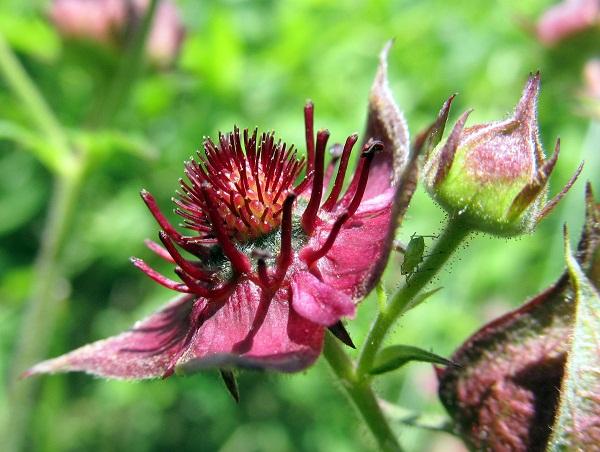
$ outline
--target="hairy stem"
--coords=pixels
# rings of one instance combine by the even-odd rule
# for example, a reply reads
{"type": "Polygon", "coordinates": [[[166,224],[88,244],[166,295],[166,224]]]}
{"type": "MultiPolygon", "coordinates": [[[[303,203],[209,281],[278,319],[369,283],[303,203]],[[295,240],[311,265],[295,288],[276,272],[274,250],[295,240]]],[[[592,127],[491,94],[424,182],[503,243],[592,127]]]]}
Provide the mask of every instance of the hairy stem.
{"type": "Polygon", "coordinates": [[[358,378],[355,372],[353,364],[351,360],[334,337],[328,332],[325,337],[324,356],[335,375],[341,383],[344,390],[353,403],[356,408],[377,442],[379,450],[390,452],[400,452],[402,449],[382,412],[378,402],[372,390],[368,381],[358,378]]]}
{"type": "Polygon", "coordinates": [[[420,270],[412,275],[409,282],[397,291],[391,298],[385,309],[381,309],[371,327],[360,353],[357,366],[357,376],[362,377],[367,375],[373,364],[375,357],[381,346],[390,328],[398,318],[402,314],[411,307],[411,304],[419,293],[435,276],[454,251],[459,247],[462,242],[469,234],[472,229],[456,219],[451,219],[438,239],[430,253],[419,266],[420,270]]]}

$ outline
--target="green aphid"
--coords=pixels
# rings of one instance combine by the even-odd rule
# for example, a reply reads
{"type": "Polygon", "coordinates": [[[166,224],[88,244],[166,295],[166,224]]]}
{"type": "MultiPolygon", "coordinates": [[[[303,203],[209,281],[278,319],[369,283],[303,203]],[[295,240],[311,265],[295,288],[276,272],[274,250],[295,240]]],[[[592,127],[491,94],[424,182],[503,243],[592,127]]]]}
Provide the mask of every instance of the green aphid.
{"type": "Polygon", "coordinates": [[[419,271],[419,265],[424,261],[425,243],[424,237],[436,237],[434,236],[425,236],[414,233],[411,237],[409,243],[404,247],[397,245],[404,254],[404,258],[401,267],[401,275],[407,275],[407,282],[413,274],[419,271]]]}

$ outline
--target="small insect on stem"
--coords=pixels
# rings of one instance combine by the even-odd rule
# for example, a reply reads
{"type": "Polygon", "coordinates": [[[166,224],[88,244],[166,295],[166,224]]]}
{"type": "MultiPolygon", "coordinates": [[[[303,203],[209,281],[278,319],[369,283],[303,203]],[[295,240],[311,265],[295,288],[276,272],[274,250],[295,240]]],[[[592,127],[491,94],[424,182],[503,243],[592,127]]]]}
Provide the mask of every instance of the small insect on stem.
{"type": "Polygon", "coordinates": [[[424,261],[425,242],[424,238],[427,237],[437,238],[437,236],[418,235],[414,232],[411,236],[410,240],[406,246],[398,245],[395,244],[404,255],[403,261],[401,265],[401,275],[407,275],[406,278],[407,283],[414,274],[420,271],[419,266],[424,261]]]}

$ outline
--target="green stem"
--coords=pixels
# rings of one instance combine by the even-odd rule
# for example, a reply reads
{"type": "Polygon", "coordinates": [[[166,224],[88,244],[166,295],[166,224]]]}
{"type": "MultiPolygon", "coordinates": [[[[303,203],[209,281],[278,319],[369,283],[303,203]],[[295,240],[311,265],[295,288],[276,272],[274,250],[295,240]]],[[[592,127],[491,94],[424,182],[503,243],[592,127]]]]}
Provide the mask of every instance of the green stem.
{"type": "Polygon", "coordinates": [[[83,167],[81,171],[70,177],[60,177],[56,179],[54,192],[49,208],[48,217],[42,239],[41,248],[34,267],[32,291],[23,316],[21,332],[15,349],[15,353],[11,368],[11,377],[9,381],[8,407],[10,416],[4,437],[6,442],[4,446],[6,451],[18,451],[22,449],[22,442],[29,425],[29,419],[34,407],[38,381],[34,380],[19,380],[20,373],[45,356],[55,328],[61,303],[64,299],[64,290],[61,290],[61,274],[57,264],[58,258],[68,232],[79,192],[83,173],[83,167]]]}
{"type": "Polygon", "coordinates": [[[402,449],[382,412],[377,400],[367,380],[357,378],[352,361],[342,349],[337,340],[331,334],[327,333],[325,338],[324,355],[334,373],[341,383],[345,391],[352,401],[377,442],[380,450],[388,452],[400,452],[402,449]]]}
{"type": "Polygon", "coordinates": [[[357,374],[360,378],[367,375],[373,364],[376,355],[390,328],[401,314],[411,307],[411,303],[419,293],[435,276],[450,256],[470,233],[471,229],[463,223],[455,219],[451,219],[437,241],[430,254],[424,260],[420,266],[421,271],[414,273],[409,282],[401,288],[392,296],[390,301],[384,310],[380,310],[368,334],[358,360],[357,369],[357,374]]]}
{"type": "Polygon", "coordinates": [[[61,170],[66,173],[73,168],[72,154],[68,139],[66,135],[46,102],[39,92],[10,48],[1,33],[0,35],[0,71],[9,86],[25,106],[28,114],[32,117],[38,128],[58,155],[61,170]]]}
{"type": "Polygon", "coordinates": [[[108,122],[117,111],[119,106],[123,104],[129,96],[133,83],[137,78],[143,65],[146,42],[155,13],[158,4],[158,0],[151,0],[147,10],[140,23],[134,25],[132,38],[126,51],[123,55],[120,62],[115,75],[109,87],[107,95],[99,106],[91,122],[92,128],[97,128],[108,122]]]}

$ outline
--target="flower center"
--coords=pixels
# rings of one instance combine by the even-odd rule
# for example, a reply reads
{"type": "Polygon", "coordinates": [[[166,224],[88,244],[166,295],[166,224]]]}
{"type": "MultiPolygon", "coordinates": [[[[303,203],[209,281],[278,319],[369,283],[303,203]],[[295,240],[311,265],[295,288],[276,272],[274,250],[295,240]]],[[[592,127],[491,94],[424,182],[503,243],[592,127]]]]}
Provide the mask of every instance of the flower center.
{"type": "Polygon", "coordinates": [[[209,138],[204,141],[204,155],[198,153],[199,161],[189,160],[185,165],[185,171],[190,183],[180,180],[181,189],[175,202],[179,208],[175,211],[184,218],[184,223],[187,228],[197,231],[199,235],[195,242],[205,244],[216,244],[218,240],[214,233],[215,227],[209,211],[209,203],[215,205],[218,213],[215,220],[220,222],[228,236],[241,243],[261,237],[278,228],[281,223],[283,203],[304,164],[304,160],[298,160],[294,148],[274,139],[274,133],[263,133],[257,141],[257,129],[250,137],[246,129],[243,133],[243,147],[239,129],[235,127],[233,133],[225,135],[220,134],[218,144],[213,143],[209,138]]]}
{"type": "Polygon", "coordinates": [[[177,231],[160,211],[155,200],[149,192],[142,190],[141,196],[162,229],[159,236],[165,248],[153,242],[148,242],[148,246],[160,256],[176,265],[175,272],[182,279],[181,283],[170,279],[152,269],[144,261],[134,258],[132,262],[154,280],[168,288],[211,300],[224,298],[235,288],[240,277],[245,276],[266,290],[275,291],[284,283],[288,270],[296,257],[309,269],[328,253],[345,223],[358,209],[367,185],[370,167],[375,153],[383,149],[383,143],[370,138],[363,146],[359,163],[344,195],[342,191],[350,154],[358,138],[356,133],[348,137],[339,156],[338,171],[327,198],[322,204],[322,198],[334,167],[326,169],[324,159],[329,133],[326,129],[314,133],[313,104],[309,102],[304,108],[307,159],[297,159],[295,150],[279,141],[275,142],[273,133],[263,133],[258,140],[256,129],[251,136],[246,129],[241,137],[238,127],[229,135],[219,135],[218,146],[209,139],[204,140],[204,156],[198,153],[199,161],[191,159],[185,163],[185,172],[190,182],[180,179],[181,190],[174,201],[177,206],[176,212],[183,217],[185,226],[197,232],[197,236],[184,236],[177,231]],[[256,239],[275,230],[279,230],[279,252],[271,264],[264,255],[252,255],[251,247],[241,247],[235,244],[256,239]],[[295,249],[292,237],[294,228],[299,226],[306,237],[313,237],[318,228],[330,230],[325,240],[295,249]],[[227,277],[220,273],[220,267],[209,261],[216,248],[229,264],[227,277]],[[306,162],[306,175],[297,186],[293,185],[306,162]],[[199,260],[189,260],[178,251],[179,247],[199,260]],[[294,216],[294,208],[302,210],[301,215],[294,216]],[[295,202],[300,195],[304,198],[302,203],[295,202]],[[204,245],[218,245],[214,249],[204,245]],[[250,259],[257,259],[254,267],[250,259]]]}

